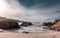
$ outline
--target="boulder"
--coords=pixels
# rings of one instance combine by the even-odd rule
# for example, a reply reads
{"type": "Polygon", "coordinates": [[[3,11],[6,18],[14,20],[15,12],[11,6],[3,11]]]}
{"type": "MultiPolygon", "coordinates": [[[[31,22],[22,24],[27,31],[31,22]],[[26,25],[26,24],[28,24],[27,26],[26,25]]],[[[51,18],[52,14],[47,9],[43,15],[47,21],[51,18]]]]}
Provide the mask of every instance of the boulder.
{"type": "Polygon", "coordinates": [[[0,23],[0,29],[8,29],[15,28],[19,28],[19,27],[18,23],[14,20],[1,20],[0,23]]]}
{"type": "Polygon", "coordinates": [[[24,22],[19,26],[24,26],[25,27],[33,25],[31,22],[24,22]]]}

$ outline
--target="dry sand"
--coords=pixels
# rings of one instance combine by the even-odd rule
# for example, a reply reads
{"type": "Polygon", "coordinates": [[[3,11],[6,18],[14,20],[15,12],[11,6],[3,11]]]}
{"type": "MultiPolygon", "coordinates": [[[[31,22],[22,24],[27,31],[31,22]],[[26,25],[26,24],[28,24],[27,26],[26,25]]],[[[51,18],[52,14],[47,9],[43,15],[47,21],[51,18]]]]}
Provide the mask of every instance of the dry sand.
{"type": "Polygon", "coordinates": [[[0,38],[60,38],[60,32],[48,32],[46,33],[47,32],[43,33],[34,33],[36,32],[32,33],[18,33],[6,32],[1,32],[0,34],[0,38]]]}

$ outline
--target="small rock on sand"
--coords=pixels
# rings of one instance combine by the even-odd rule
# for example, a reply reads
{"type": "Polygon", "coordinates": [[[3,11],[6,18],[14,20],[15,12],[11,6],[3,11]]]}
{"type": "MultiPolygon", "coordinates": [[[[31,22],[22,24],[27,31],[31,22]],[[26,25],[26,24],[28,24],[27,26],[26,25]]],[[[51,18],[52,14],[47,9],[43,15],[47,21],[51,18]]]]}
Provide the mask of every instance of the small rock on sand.
{"type": "Polygon", "coordinates": [[[24,31],[21,33],[28,33],[30,32],[24,31]]]}

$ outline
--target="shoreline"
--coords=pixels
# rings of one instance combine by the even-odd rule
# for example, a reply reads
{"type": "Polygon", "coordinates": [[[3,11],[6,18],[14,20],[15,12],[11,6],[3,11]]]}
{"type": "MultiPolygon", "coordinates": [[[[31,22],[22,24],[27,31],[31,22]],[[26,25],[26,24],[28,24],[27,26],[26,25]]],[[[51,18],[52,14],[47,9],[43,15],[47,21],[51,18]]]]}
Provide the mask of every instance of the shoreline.
{"type": "Polygon", "coordinates": [[[27,33],[13,33],[7,32],[9,33],[6,32],[4,33],[0,33],[0,38],[56,38],[60,36],[60,32],[52,32],[40,33],[39,32],[37,33],[34,32],[26,34],[27,33]]]}
{"type": "Polygon", "coordinates": [[[6,31],[5,32],[1,32],[0,34],[0,38],[60,38],[60,32],[54,31],[42,32],[35,32],[23,33],[19,32],[21,33],[17,33],[6,31]]]}

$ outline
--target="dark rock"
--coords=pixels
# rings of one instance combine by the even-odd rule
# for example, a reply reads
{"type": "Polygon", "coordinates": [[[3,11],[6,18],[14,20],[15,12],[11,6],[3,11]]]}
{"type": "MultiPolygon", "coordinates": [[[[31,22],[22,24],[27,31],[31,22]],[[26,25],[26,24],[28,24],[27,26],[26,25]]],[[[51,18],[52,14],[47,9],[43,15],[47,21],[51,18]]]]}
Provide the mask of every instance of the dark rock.
{"type": "Polygon", "coordinates": [[[54,24],[51,22],[45,22],[41,25],[44,26],[52,26],[54,24]]]}
{"type": "Polygon", "coordinates": [[[21,33],[28,33],[30,32],[24,31],[21,33]]]}
{"type": "Polygon", "coordinates": [[[14,20],[1,20],[0,23],[0,28],[3,29],[8,29],[15,28],[19,28],[19,27],[18,23],[14,20]]]}
{"type": "Polygon", "coordinates": [[[51,22],[45,22],[41,25],[46,27],[43,27],[44,29],[48,29],[52,30],[53,23],[51,22]]]}
{"type": "Polygon", "coordinates": [[[24,26],[25,27],[33,25],[31,22],[24,22],[19,26],[24,26]]]}
{"type": "Polygon", "coordinates": [[[43,28],[44,29],[48,29],[45,25],[43,28]]]}

